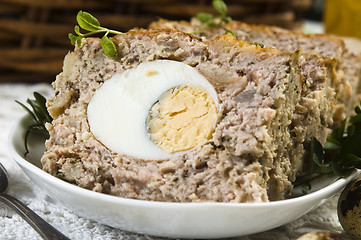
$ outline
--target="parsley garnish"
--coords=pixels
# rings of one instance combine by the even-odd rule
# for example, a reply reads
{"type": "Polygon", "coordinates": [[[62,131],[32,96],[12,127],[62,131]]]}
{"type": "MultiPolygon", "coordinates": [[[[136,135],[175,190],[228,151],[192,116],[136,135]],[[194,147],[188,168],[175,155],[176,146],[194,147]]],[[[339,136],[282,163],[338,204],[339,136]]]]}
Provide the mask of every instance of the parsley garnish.
{"type": "Polygon", "coordinates": [[[214,15],[210,13],[201,12],[196,15],[197,19],[203,24],[210,28],[222,27],[226,32],[226,33],[231,35],[235,37],[234,33],[228,29],[224,28],[223,25],[232,21],[231,17],[226,16],[228,10],[227,6],[223,0],[213,0],[212,4],[214,9],[218,14],[219,15],[214,15]]]}
{"type": "Polygon", "coordinates": [[[27,99],[27,103],[31,106],[32,110],[31,110],[23,104],[20,102],[16,100],[15,102],[22,106],[28,113],[31,118],[32,123],[28,126],[25,136],[25,149],[26,151],[24,155],[26,156],[29,152],[28,145],[28,140],[29,134],[33,132],[37,132],[42,134],[46,136],[48,139],[49,135],[49,134],[45,126],[46,123],[52,121],[52,118],[49,113],[46,107],[46,99],[42,95],[37,92],[33,93],[35,99],[27,99]]]}
{"type": "Polygon", "coordinates": [[[108,56],[112,57],[117,54],[117,50],[114,43],[108,38],[108,34],[122,34],[122,32],[111,30],[107,28],[100,26],[99,21],[95,17],[88,13],[84,11],[79,11],[76,18],[78,25],[74,26],[74,30],[77,36],[71,33],[67,34],[70,40],[73,45],[78,44],[76,45],[80,46],[82,38],[94,35],[101,33],[105,33],[101,40],[101,45],[104,53],[108,56]],[[80,31],[80,27],[84,30],[88,31],[88,33],[82,34],[80,31]]]}
{"type": "Polygon", "coordinates": [[[356,169],[361,169],[361,110],[358,105],[355,109],[355,115],[350,117],[348,121],[347,117],[339,127],[335,128],[329,136],[328,136],[324,146],[314,137],[311,140],[311,156],[312,164],[310,173],[306,179],[301,183],[296,185],[302,185],[303,192],[306,193],[311,189],[310,181],[332,173],[340,177],[347,177],[356,169]]]}
{"type": "Polygon", "coordinates": [[[249,43],[254,45],[259,46],[262,48],[264,48],[264,44],[257,42],[249,42],[249,43]]]}

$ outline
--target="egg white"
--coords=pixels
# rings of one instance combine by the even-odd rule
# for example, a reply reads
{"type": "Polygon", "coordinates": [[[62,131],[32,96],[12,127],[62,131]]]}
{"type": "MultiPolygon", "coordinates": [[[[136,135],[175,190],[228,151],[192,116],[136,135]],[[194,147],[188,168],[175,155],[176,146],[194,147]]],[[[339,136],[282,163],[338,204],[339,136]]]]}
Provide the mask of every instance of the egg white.
{"type": "Polygon", "coordinates": [[[94,136],[112,151],[142,159],[153,160],[158,160],[170,158],[182,153],[176,153],[170,154],[160,148],[154,143],[149,138],[146,126],[146,120],[150,109],[163,93],[170,89],[180,85],[193,85],[201,87],[212,97],[217,109],[219,104],[217,94],[213,87],[202,74],[185,63],[169,60],[157,60],[155,61],[141,63],[138,67],[130,69],[120,74],[116,74],[102,85],[95,93],[88,106],[87,112],[90,129],[94,136]]]}

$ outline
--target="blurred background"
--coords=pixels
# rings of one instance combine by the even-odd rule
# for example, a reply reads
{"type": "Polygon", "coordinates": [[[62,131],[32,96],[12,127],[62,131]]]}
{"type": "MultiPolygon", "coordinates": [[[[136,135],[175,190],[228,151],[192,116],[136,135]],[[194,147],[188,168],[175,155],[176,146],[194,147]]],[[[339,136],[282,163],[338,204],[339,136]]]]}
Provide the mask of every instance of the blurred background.
{"type": "MultiPolygon", "coordinates": [[[[94,15],[103,26],[122,31],[126,31],[134,27],[147,27],[149,23],[161,17],[172,20],[188,20],[199,12],[214,12],[211,0],[105,0],[101,1],[97,0],[0,0],[0,82],[52,82],[61,70],[63,59],[66,53],[73,49],[67,35],[72,32],[76,23],[75,17],[79,10],[87,11],[94,15]]],[[[351,10],[356,17],[361,11],[361,1],[356,0],[225,0],[228,7],[228,15],[234,19],[249,23],[274,25],[289,29],[302,29],[308,23],[307,31],[323,32],[324,31],[341,35],[352,36],[360,24],[354,25],[357,21],[352,19],[352,14],[346,14],[351,10]]]]}

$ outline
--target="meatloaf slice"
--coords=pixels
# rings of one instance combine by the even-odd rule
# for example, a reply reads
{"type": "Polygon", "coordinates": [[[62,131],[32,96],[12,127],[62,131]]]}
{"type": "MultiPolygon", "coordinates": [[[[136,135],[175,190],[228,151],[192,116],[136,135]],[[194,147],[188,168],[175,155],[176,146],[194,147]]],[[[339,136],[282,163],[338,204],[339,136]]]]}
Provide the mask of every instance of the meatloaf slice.
{"type": "Polygon", "coordinates": [[[302,52],[310,53],[314,53],[322,57],[335,59],[337,61],[336,70],[337,79],[332,83],[332,87],[336,92],[337,103],[334,115],[335,127],[347,116],[353,113],[353,109],[359,101],[355,99],[360,91],[359,87],[360,78],[361,64],[355,65],[360,59],[354,54],[350,53],[350,49],[346,48],[343,40],[334,36],[323,34],[305,34],[301,32],[288,30],[273,26],[257,25],[252,25],[237,21],[233,21],[220,27],[212,28],[207,28],[196,19],[193,19],[189,22],[185,21],[169,21],[162,19],[152,23],[148,28],[173,28],[211,39],[217,36],[225,34],[227,29],[234,33],[237,39],[252,42],[258,42],[267,46],[271,46],[278,49],[292,52],[302,48],[302,52]]]}
{"type": "Polygon", "coordinates": [[[353,109],[356,106],[360,104],[361,98],[361,40],[353,38],[349,38],[343,37],[342,40],[344,41],[347,51],[345,54],[344,59],[343,68],[346,76],[347,76],[353,80],[349,81],[353,83],[352,87],[355,89],[355,94],[350,102],[348,106],[349,109],[353,109]]]}
{"type": "Polygon", "coordinates": [[[238,40],[228,34],[211,40],[205,40],[177,30],[165,29],[161,30],[134,30],[112,38],[118,52],[116,57],[108,57],[103,53],[99,38],[85,38],[79,47],[65,57],[63,71],[57,77],[53,85],[55,89],[54,96],[48,100],[47,105],[54,122],[46,126],[51,136],[46,142],[46,151],[41,159],[44,170],[55,176],[79,186],[95,191],[127,198],[157,201],[185,202],[204,201],[229,202],[260,202],[283,199],[292,188],[292,182],[297,174],[302,171],[304,158],[307,151],[304,142],[296,140],[296,136],[311,129],[317,137],[321,138],[327,128],[327,123],[333,119],[316,119],[316,114],[306,114],[310,111],[317,111],[331,114],[333,110],[332,99],[334,95],[326,83],[332,81],[332,73],[335,67],[335,63],[312,54],[293,53],[268,47],[264,48],[238,40]],[[142,62],[153,61],[159,59],[167,59],[185,63],[200,72],[215,87],[219,100],[219,119],[211,140],[203,145],[171,158],[163,160],[145,160],[111,151],[91,133],[87,119],[87,107],[95,92],[115,74],[137,67],[142,62]],[[322,97],[326,100],[320,108],[305,109],[301,94],[308,91],[308,104],[312,105],[317,97],[322,97]],[[317,77],[311,82],[301,74],[301,70],[317,77]],[[299,116],[299,121],[295,121],[295,115],[299,116]]]}

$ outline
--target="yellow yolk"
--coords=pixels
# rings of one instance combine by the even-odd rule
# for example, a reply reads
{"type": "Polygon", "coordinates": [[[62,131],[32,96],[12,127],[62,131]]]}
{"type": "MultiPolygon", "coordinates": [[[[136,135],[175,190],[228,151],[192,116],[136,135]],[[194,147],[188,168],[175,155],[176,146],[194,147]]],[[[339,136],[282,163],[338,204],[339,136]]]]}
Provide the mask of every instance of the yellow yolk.
{"type": "Polygon", "coordinates": [[[203,89],[197,86],[183,85],[171,89],[164,93],[153,106],[150,111],[147,121],[147,127],[150,138],[154,143],[167,152],[170,153],[187,150],[207,142],[212,136],[212,135],[217,117],[217,110],[214,102],[211,96],[203,89]]]}

